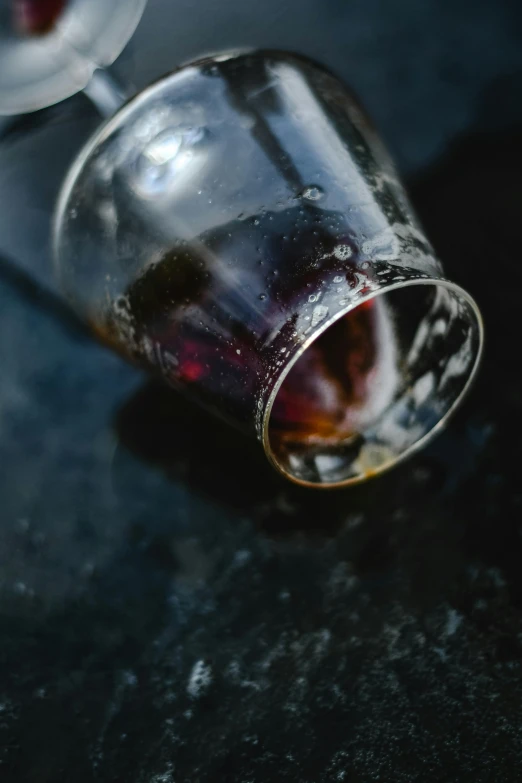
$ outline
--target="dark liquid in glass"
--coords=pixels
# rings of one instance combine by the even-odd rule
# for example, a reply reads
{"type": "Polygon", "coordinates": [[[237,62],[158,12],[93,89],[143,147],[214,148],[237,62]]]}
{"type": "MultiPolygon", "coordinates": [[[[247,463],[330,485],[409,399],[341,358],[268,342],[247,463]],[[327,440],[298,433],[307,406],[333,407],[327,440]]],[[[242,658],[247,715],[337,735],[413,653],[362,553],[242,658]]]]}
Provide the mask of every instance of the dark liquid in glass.
{"type": "MultiPolygon", "coordinates": [[[[353,267],[327,251],[338,244],[339,240],[294,209],[265,217],[264,224],[257,220],[235,221],[189,245],[182,243],[150,266],[135,280],[108,315],[108,332],[130,355],[155,366],[174,387],[181,388],[212,411],[248,426],[252,420],[252,401],[259,378],[266,374],[266,345],[275,324],[287,325],[284,314],[297,311],[326,276],[340,270],[344,286],[352,283],[353,267]],[[246,269],[242,256],[247,253],[253,261],[246,269]]],[[[377,307],[369,301],[335,322],[295,362],[275,400],[270,421],[272,446],[282,449],[300,444],[313,448],[348,440],[357,433],[358,419],[352,412],[364,409],[380,355],[377,345],[387,334],[376,326],[377,307]]],[[[324,214],[317,210],[312,217],[318,215],[325,224],[324,214]]]]}

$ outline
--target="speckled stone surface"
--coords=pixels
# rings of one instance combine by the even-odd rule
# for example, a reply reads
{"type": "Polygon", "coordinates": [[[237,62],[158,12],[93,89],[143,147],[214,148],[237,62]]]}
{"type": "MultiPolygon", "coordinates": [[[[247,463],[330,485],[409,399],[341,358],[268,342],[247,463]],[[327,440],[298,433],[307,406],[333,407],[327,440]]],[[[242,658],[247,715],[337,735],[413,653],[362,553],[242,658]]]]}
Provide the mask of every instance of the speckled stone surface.
{"type": "Polygon", "coordinates": [[[176,40],[190,40],[195,54],[235,43],[285,44],[326,60],[357,86],[410,179],[412,198],[449,275],[472,290],[485,312],[488,346],[480,379],[458,416],[433,446],[399,469],[356,490],[320,494],[288,485],[269,468],[258,448],[142,376],[94,342],[52,298],[15,270],[43,256],[56,172],[93,120],[81,98],[32,119],[0,141],[0,154],[14,166],[0,169],[1,236],[0,299],[0,775],[1,782],[258,783],[501,781],[519,780],[522,763],[522,447],[520,226],[522,222],[522,42],[518,4],[456,1],[443,11],[436,2],[305,3],[287,2],[267,16],[265,40],[251,33],[262,12],[231,2],[211,13],[222,21],[223,38],[195,20],[194,3],[166,13],[155,0],[147,11],[129,67],[150,77],[151,33],[155,32],[160,73],[168,56],[167,20],[176,21],[176,40]],[[25,207],[17,160],[28,175],[38,160],[38,138],[54,122],[71,141],[47,178],[27,182],[25,207]],[[238,19],[232,42],[228,33],[235,8],[238,19]]]}

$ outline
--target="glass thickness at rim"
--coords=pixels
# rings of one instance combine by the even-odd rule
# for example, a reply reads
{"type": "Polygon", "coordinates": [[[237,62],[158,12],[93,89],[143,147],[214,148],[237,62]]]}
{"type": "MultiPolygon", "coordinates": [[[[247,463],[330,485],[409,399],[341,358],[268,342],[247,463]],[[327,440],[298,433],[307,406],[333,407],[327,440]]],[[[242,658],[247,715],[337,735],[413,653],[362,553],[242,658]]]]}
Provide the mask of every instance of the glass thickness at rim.
{"type": "MultiPolygon", "coordinates": [[[[445,410],[440,412],[440,418],[428,429],[398,453],[377,453],[372,464],[362,464],[358,474],[343,479],[326,481],[312,480],[297,476],[288,470],[278,457],[271,445],[270,421],[274,405],[286,379],[306,352],[338,321],[354,312],[359,305],[352,306],[345,311],[337,314],[332,320],[324,324],[319,332],[314,334],[301,348],[284,369],[273,389],[265,411],[263,423],[263,443],[264,449],[273,467],[288,479],[305,487],[317,489],[338,489],[363,483],[392,469],[423,449],[445,428],[456,411],[471,389],[479,368],[483,351],[484,329],[481,313],[474,299],[461,287],[446,280],[445,279],[413,279],[390,284],[387,288],[369,295],[361,300],[360,304],[370,303],[374,298],[387,295],[406,289],[414,289],[418,286],[433,287],[440,287],[448,290],[468,305],[470,311],[476,319],[476,350],[471,369],[454,398],[449,400],[445,410]]],[[[389,413],[392,406],[393,399],[388,410],[382,410],[381,415],[389,413]]]]}
{"type": "Polygon", "coordinates": [[[54,240],[57,270],[73,305],[107,342],[151,368],[207,408],[260,439],[271,462],[289,479],[312,486],[342,486],[379,473],[421,446],[444,423],[474,376],[482,344],[482,326],[476,305],[466,293],[444,280],[442,269],[413,214],[394,168],[367,118],[346,88],[330,72],[302,57],[279,51],[231,53],[187,64],[138,95],[105,124],[81,152],[64,185],[56,213],[54,240]],[[332,448],[333,420],[341,422],[338,448],[332,448]],[[285,411],[291,411],[292,432],[281,432],[285,411]],[[278,434],[280,451],[271,443],[270,420],[278,434]],[[393,294],[398,289],[417,290],[416,297],[393,294]],[[296,411],[304,411],[306,427],[296,420],[296,411]],[[310,431],[313,421],[321,422],[321,433],[310,431]],[[296,373],[306,382],[290,384],[296,373]],[[362,305],[375,303],[362,317],[362,305]],[[322,383],[309,384],[310,373],[322,383]]]}

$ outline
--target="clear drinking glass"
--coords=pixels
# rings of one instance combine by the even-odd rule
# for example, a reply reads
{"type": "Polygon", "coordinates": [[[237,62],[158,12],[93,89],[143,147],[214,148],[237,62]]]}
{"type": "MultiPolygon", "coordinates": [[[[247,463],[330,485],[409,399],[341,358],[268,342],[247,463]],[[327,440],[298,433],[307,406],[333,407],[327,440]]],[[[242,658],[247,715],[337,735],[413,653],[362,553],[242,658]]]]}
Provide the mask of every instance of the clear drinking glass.
{"type": "Polygon", "coordinates": [[[471,296],[444,278],[441,266],[415,218],[392,165],[370,123],[346,88],[328,71],[305,58],[287,53],[267,51],[229,54],[187,64],[137,95],[103,126],[82,151],[67,178],[59,200],[54,229],[56,267],[62,285],[77,311],[116,349],[160,374],[168,383],[243,430],[257,436],[272,464],[291,480],[316,488],[352,484],[384,471],[422,446],[445,422],[466,391],[477,368],[483,340],[481,316],[471,296]]]}

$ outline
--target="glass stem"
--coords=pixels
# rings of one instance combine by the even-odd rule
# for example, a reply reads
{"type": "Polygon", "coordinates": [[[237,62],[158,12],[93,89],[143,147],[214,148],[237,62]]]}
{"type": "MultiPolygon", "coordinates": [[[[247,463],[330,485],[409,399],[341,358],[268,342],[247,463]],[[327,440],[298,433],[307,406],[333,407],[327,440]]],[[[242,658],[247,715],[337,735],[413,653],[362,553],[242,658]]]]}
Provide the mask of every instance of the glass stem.
{"type": "Polygon", "coordinates": [[[118,109],[131,97],[131,91],[127,88],[121,85],[108,69],[99,68],[94,73],[90,81],[84,89],[83,92],[92,102],[102,117],[108,118],[115,114],[118,109]]]}

